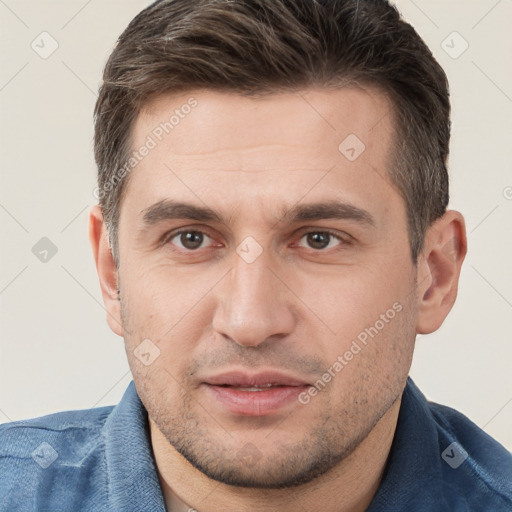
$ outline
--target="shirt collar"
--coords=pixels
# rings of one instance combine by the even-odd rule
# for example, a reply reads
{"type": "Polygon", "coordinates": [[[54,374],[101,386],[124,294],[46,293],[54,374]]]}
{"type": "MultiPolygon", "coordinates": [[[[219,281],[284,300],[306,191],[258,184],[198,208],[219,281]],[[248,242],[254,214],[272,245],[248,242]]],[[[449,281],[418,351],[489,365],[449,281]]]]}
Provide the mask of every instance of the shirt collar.
{"type": "MultiPolygon", "coordinates": [[[[376,512],[382,510],[409,510],[408,505],[420,499],[423,503],[435,505],[442,494],[441,483],[437,475],[441,475],[438,436],[426,399],[409,377],[402,398],[395,435],[380,486],[367,512],[376,512]],[[396,508],[399,503],[401,508],[396,508]]],[[[138,395],[133,380],[125,392],[123,398],[113,410],[105,424],[104,430],[106,453],[110,510],[146,510],[166,512],[165,506],[151,447],[147,412],[138,395]]]]}
{"type": "Polygon", "coordinates": [[[375,512],[383,510],[393,510],[397,512],[413,510],[412,506],[418,503],[435,508],[441,504],[443,491],[442,482],[438,476],[442,473],[439,446],[438,433],[425,397],[409,377],[403,394],[396,430],[380,486],[367,512],[375,512]]]}
{"type": "Polygon", "coordinates": [[[122,511],[131,510],[148,510],[158,512],[166,511],[151,447],[147,412],[138,395],[133,380],[125,392],[122,399],[112,412],[106,422],[104,428],[108,482],[109,502],[109,509],[122,511]]]}

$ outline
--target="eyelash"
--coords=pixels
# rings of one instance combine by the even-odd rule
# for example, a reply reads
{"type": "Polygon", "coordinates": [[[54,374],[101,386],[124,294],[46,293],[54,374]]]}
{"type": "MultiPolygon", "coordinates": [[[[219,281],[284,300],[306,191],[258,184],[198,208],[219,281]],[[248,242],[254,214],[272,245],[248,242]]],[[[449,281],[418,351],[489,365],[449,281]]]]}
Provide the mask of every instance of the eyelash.
{"type": "MultiPolygon", "coordinates": [[[[302,232],[299,238],[299,241],[307,235],[313,233],[318,233],[327,234],[336,239],[340,242],[340,245],[347,245],[351,242],[348,241],[348,235],[342,236],[338,232],[328,229],[323,229],[321,230],[311,230],[302,232]]],[[[311,250],[317,252],[325,252],[330,249],[318,249],[308,248],[311,250]]]]}
{"type": "MultiPolygon", "coordinates": [[[[351,238],[349,235],[341,236],[338,232],[328,229],[312,229],[308,231],[302,232],[299,238],[299,241],[305,236],[312,233],[317,233],[328,234],[338,240],[343,245],[351,245],[351,238]]],[[[212,237],[206,232],[199,229],[189,228],[181,228],[181,229],[165,234],[162,240],[162,245],[167,245],[175,238],[181,234],[192,232],[200,233],[212,239],[212,237]]],[[[199,249],[194,250],[190,249],[183,249],[179,248],[178,251],[185,251],[191,253],[199,251],[199,249]]],[[[311,248],[309,249],[315,252],[326,252],[326,249],[315,249],[311,248]]]]}

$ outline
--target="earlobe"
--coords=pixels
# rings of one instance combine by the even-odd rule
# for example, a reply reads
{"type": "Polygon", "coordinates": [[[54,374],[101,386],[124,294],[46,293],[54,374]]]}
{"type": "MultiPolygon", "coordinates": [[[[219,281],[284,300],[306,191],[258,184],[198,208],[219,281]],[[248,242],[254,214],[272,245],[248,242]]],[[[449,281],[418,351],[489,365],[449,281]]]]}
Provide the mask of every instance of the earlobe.
{"type": "Polygon", "coordinates": [[[104,303],[107,314],[107,321],[111,329],[120,336],[124,336],[124,330],[122,325],[121,308],[118,291],[119,277],[110,246],[104,221],[100,205],[94,205],[89,214],[89,237],[94,257],[104,303]]]}
{"type": "Polygon", "coordinates": [[[424,248],[418,260],[417,290],[418,294],[418,311],[417,334],[428,334],[438,329],[441,325],[451,309],[456,298],[461,267],[467,251],[467,243],[464,219],[460,213],[455,211],[448,211],[427,230],[425,238],[424,248]]]}

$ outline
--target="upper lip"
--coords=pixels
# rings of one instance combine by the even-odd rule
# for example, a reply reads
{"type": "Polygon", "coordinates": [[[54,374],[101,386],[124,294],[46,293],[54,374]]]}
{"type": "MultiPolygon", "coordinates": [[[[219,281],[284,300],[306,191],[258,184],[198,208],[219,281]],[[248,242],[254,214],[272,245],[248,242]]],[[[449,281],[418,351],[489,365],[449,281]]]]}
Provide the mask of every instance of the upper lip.
{"type": "Polygon", "coordinates": [[[211,385],[225,385],[241,387],[249,387],[269,385],[292,386],[303,386],[309,384],[303,380],[277,371],[268,370],[255,373],[250,373],[242,371],[233,371],[225,372],[206,378],[204,382],[211,385]]]}

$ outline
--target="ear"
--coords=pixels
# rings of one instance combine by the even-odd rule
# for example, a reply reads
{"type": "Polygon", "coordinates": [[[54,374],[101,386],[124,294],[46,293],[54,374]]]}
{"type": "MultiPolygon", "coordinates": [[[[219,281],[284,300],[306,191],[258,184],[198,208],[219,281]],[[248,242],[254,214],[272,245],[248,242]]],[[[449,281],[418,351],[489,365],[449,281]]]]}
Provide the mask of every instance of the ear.
{"type": "Polygon", "coordinates": [[[112,331],[122,337],[124,333],[121,314],[121,305],[118,294],[118,273],[107,236],[107,232],[100,205],[94,205],[89,214],[89,237],[92,248],[104,303],[107,314],[107,321],[112,331]]]}
{"type": "Polygon", "coordinates": [[[428,334],[437,330],[441,325],[453,306],[456,298],[461,267],[467,251],[467,242],[464,218],[458,211],[448,211],[427,230],[423,251],[418,259],[417,271],[418,313],[416,330],[418,334],[428,334]]]}

